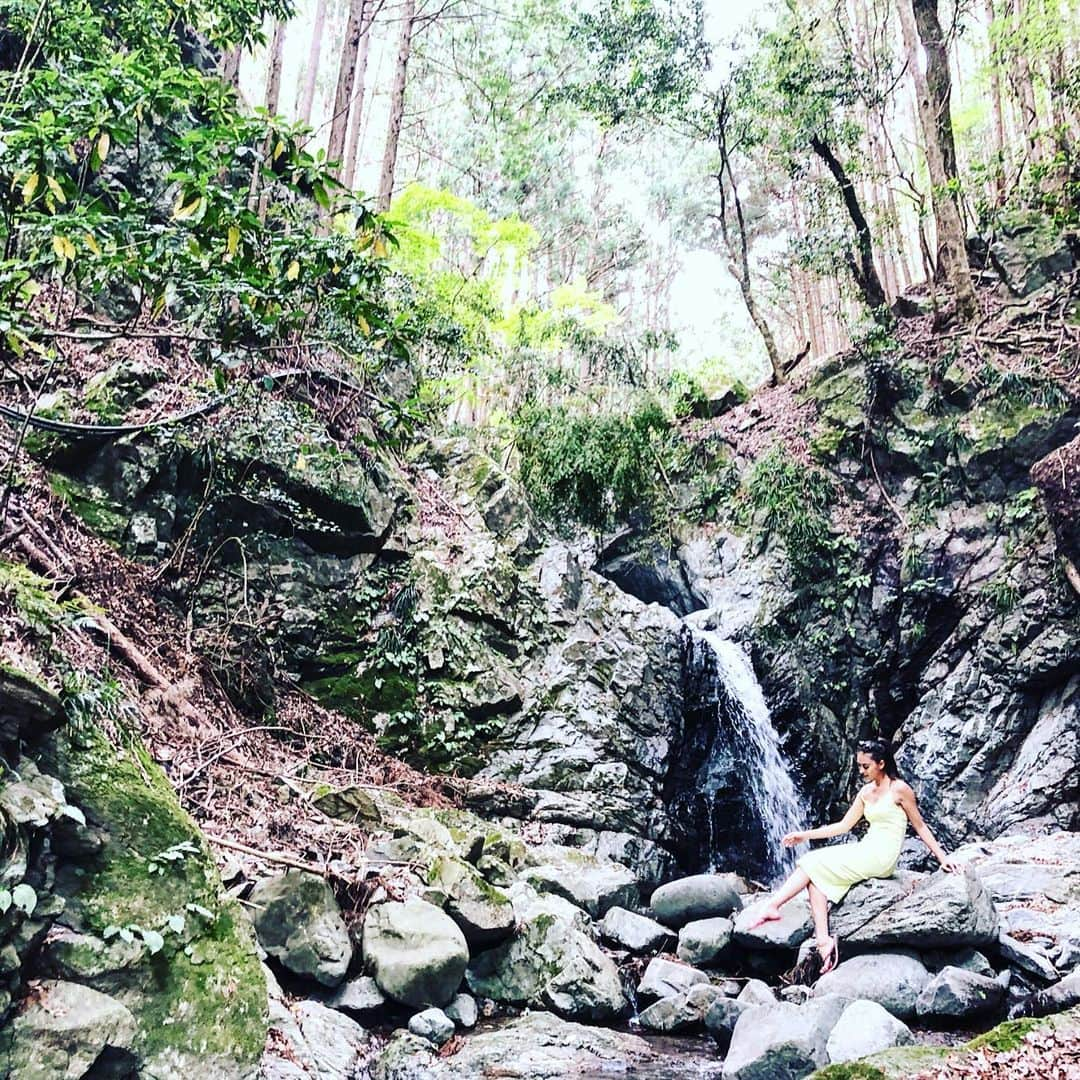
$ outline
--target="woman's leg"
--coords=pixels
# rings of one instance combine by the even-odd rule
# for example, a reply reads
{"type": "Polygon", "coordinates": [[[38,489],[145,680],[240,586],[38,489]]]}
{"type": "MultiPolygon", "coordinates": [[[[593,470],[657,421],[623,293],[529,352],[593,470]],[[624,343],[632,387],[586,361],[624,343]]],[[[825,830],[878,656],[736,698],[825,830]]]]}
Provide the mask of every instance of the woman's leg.
{"type": "Polygon", "coordinates": [[[826,895],[812,882],[808,887],[810,904],[815,930],[815,939],[823,964],[822,973],[829,971],[835,966],[837,945],[836,939],[830,935],[828,920],[828,901],[826,895]]]}
{"type": "Polygon", "coordinates": [[[768,921],[773,921],[781,918],[779,908],[794,897],[801,891],[811,885],[809,876],[806,871],[801,868],[796,868],[774,896],[766,908],[747,929],[752,929],[768,921]]]}

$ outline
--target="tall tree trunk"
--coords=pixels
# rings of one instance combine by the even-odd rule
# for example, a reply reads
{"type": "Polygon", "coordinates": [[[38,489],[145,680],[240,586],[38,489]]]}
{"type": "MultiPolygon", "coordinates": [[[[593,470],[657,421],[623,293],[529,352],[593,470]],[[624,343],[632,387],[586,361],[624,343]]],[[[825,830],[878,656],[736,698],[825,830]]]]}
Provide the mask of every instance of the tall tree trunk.
{"type": "Polygon", "coordinates": [[[383,212],[389,207],[392,196],[400,133],[403,120],[407,72],[411,51],[415,12],[415,0],[405,0],[402,15],[394,82],[391,93],[390,116],[378,192],[377,205],[378,212],[383,212]]]}
{"type": "Polygon", "coordinates": [[[341,54],[327,150],[327,161],[339,163],[338,170],[339,176],[344,152],[355,78],[357,58],[367,0],[350,0],[349,15],[341,54]]]}
{"type": "Polygon", "coordinates": [[[354,183],[358,156],[366,86],[366,77],[370,48],[370,33],[373,20],[369,20],[363,32],[360,44],[357,67],[343,167],[342,181],[346,188],[352,189],[354,183]]]}
{"type": "Polygon", "coordinates": [[[995,40],[993,25],[995,19],[994,0],[984,0],[985,13],[987,20],[988,50],[988,66],[990,77],[991,105],[991,129],[993,164],[993,205],[999,208],[1004,205],[1006,194],[1006,184],[1005,175],[1008,168],[1002,94],[1001,73],[1002,59],[995,40]]]}
{"type": "Polygon", "coordinates": [[[1041,164],[1046,156],[1041,130],[1043,126],[1039,114],[1032,74],[1026,53],[1026,43],[1023,39],[1025,0],[1007,0],[1011,35],[1014,40],[1008,67],[1009,80],[1019,111],[1022,126],[1029,149],[1029,158],[1033,164],[1041,164]]]}
{"type": "Polygon", "coordinates": [[[956,151],[951,116],[951,78],[948,53],[937,10],[937,0],[912,0],[912,7],[918,36],[921,41],[926,58],[925,79],[930,108],[933,113],[944,173],[947,179],[952,180],[958,176],[956,151]]]}
{"type": "Polygon", "coordinates": [[[312,36],[298,110],[299,120],[303,125],[310,125],[326,23],[327,0],[317,0],[312,36]]]}
{"type": "Polygon", "coordinates": [[[265,103],[266,110],[270,117],[277,115],[279,108],[284,45],[286,26],[284,20],[276,20],[269,55],[269,65],[266,84],[265,103]]]}
{"type": "Polygon", "coordinates": [[[876,320],[884,324],[891,324],[892,318],[886,304],[885,294],[874,263],[872,234],[851,179],[827,143],[815,135],[810,141],[811,148],[829,170],[839,188],[844,204],[855,230],[858,253],[858,261],[849,253],[848,260],[850,269],[864,301],[876,320]]]}
{"type": "Polygon", "coordinates": [[[242,50],[239,46],[222,53],[218,65],[218,72],[222,80],[234,88],[238,88],[239,82],[239,72],[242,55],[242,50]]]}
{"type": "Polygon", "coordinates": [[[931,89],[931,84],[949,80],[947,57],[931,40],[929,48],[923,43],[927,56],[927,67],[925,74],[919,61],[917,39],[922,27],[936,23],[936,11],[932,22],[924,12],[921,23],[916,21],[915,10],[933,4],[936,0],[897,0],[905,46],[916,89],[916,97],[931,186],[931,197],[936,226],[939,257],[947,279],[955,295],[958,317],[969,321],[978,311],[967,257],[964,230],[957,200],[947,187],[952,178],[947,172],[941,138],[942,125],[947,124],[951,132],[951,116],[948,112],[948,93],[940,100],[931,89]],[[946,112],[943,117],[939,111],[943,99],[946,112]],[[944,72],[938,69],[944,61],[944,72]]]}

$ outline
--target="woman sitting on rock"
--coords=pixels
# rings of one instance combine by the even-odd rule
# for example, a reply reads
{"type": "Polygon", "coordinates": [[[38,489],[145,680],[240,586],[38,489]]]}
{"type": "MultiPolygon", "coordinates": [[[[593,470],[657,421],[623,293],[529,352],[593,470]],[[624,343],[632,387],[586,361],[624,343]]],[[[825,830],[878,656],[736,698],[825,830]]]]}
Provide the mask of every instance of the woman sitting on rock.
{"type": "Polygon", "coordinates": [[[811,840],[832,838],[849,832],[864,815],[870,827],[858,843],[827,846],[802,855],[796,868],[749,930],[781,917],[779,908],[807,888],[823,974],[837,965],[838,940],[829,934],[827,901],[838,903],[853,885],[870,878],[888,877],[894,872],[909,821],[946,872],[960,869],[945,854],[921,816],[912,788],[898,777],[893,751],[885,740],[875,739],[858,743],[857,766],[865,783],[842,821],[812,830],[791,832],[783,837],[783,846],[790,847],[811,840]]]}

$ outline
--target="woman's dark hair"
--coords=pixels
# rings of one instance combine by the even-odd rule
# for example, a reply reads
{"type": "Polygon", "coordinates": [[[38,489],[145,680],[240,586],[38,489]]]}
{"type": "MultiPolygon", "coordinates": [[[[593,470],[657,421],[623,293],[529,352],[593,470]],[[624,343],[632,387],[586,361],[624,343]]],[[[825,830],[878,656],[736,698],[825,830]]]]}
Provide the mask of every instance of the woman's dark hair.
{"type": "Polygon", "coordinates": [[[899,773],[891,744],[884,739],[868,739],[860,741],[857,745],[857,752],[867,753],[875,762],[883,762],[886,775],[893,779],[899,778],[899,773]]]}

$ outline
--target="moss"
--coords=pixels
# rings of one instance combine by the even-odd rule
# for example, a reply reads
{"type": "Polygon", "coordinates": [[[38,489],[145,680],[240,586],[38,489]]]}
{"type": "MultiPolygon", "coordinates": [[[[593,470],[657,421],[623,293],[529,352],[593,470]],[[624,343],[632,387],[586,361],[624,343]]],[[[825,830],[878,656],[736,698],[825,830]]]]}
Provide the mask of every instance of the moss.
{"type": "Polygon", "coordinates": [[[814,1073],[815,1080],[887,1080],[886,1074],[879,1069],[871,1065],[859,1062],[851,1062],[831,1065],[814,1073]]]}
{"type": "Polygon", "coordinates": [[[127,527],[127,518],[118,504],[111,500],[100,490],[79,482],[63,474],[51,473],[49,479],[50,488],[91,530],[111,541],[118,542],[122,539],[127,527]]]}
{"type": "Polygon", "coordinates": [[[1032,1017],[1004,1022],[965,1045],[964,1049],[969,1050],[987,1049],[996,1052],[1007,1051],[1017,1048],[1028,1034],[1040,1026],[1040,1022],[1032,1017]]]}
{"type": "Polygon", "coordinates": [[[266,1028],[266,987],[255,951],[253,933],[232,901],[222,901],[220,883],[210,853],[193,820],[181,809],[165,776],[137,742],[123,750],[114,749],[97,729],[88,726],[75,737],[65,731],[55,738],[47,767],[64,783],[68,796],[108,838],[100,853],[86,860],[81,873],[68,875],[64,885],[70,918],[86,930],[101,936],[108,926],[134,926],[163,933],[166,945],[157,955],[147,955],[130,968],[130,982],[113,992],[133,1011],[139,1026],[138,1045],[148,1063],[158,1058],[206,1068],[214,1060],[213,1074],[231,1078],[258,1060],[264,1044],[266,1028]],[[172,862],[154,859],[183,842],[193,846],[194,852],[172,862]],[[182,914],[186,926],[181,934],[166,931],[169,918],[182,914]]]}

